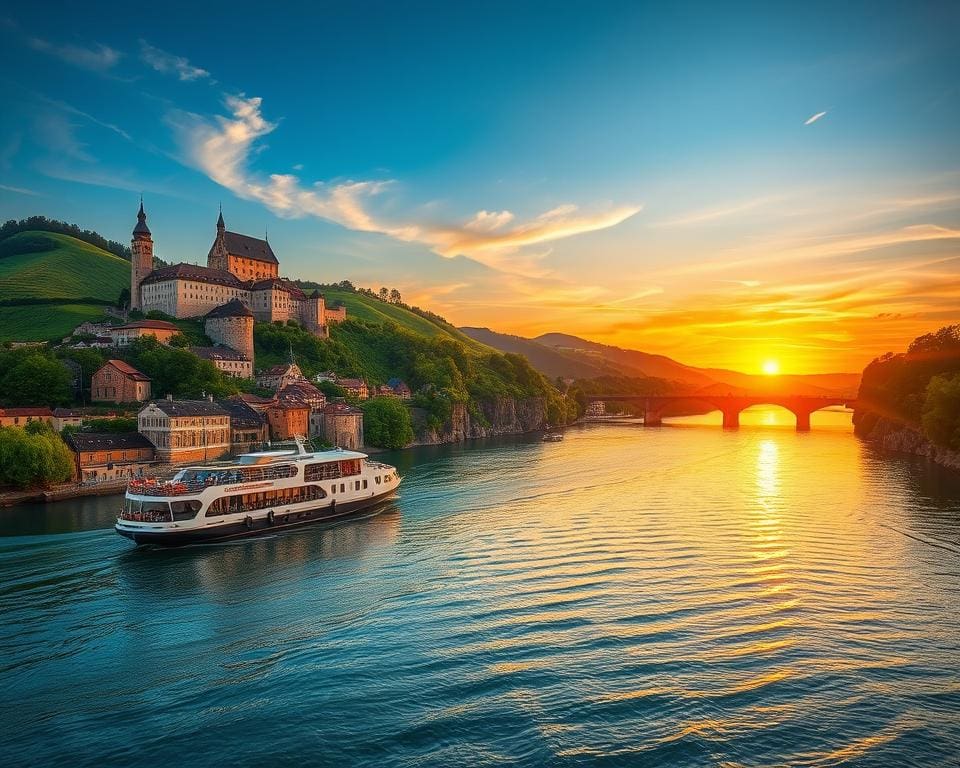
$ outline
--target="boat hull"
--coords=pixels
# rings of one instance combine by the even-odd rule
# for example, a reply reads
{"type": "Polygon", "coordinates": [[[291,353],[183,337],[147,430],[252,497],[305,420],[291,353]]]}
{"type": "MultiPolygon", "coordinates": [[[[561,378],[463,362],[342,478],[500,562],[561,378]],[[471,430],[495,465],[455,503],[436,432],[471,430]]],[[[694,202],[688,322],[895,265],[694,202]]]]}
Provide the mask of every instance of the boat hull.
{"type": "Polygon", "coordinates": [[[265,517],[253,519],[250,526],[243,520],[213,526],[174,530],[133,530],[115,525],[116,532],[140,545],[150,545],[174,547],[200,543],[210,543],[250,536],[261,536],[265,533],[277,532],[349,516],[377,505],[395,494],[396,488],[378,495],[352,501],[345,501],[312,509],[275,515],[272,525],[265,517]]]}

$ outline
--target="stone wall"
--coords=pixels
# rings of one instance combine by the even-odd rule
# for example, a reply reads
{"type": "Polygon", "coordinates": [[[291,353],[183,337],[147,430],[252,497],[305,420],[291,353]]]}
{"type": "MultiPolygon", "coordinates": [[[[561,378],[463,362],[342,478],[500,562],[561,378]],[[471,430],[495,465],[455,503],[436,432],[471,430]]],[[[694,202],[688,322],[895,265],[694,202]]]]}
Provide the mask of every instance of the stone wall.
{"type": "Polygon", "coordinates": [[[436,444],[460,442],[464,440],[502,435],[520,434],[544,429],[547,424],[546,405],[542,398],[499,398],[480,403],[480,412],[476,416],[470,413],[465,404],[454,404],[451,418],[440,431],[430,429],[426,422],[426,414],[423,409],[413,408],[412,413],[416,444],[436,444]]]}
{"type": "Polygon", "coordinates": [[[854,411],[855,434],[877,445],[884,450],[915,455],[923,457],[943,466],[960,472],[960,453],[941,448],[931,443],[918,428],[907,423],[876,415],[870,412],[854,411]]]}

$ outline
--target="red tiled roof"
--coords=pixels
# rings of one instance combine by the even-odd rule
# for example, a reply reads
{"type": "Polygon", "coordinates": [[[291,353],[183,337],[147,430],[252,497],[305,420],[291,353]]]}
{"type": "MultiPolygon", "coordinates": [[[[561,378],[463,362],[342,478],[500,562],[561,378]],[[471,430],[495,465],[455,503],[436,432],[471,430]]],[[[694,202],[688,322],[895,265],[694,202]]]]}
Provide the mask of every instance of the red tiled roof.
{"type": "Polygon", "coordinates": [[[196,282],[217,283],[239,288],[244,284],[233,274],[224,270],[219,270],[201,266],[182,263],[153,270],[143,279],[143,284],[173,280],[191,280],[196,282]]]}
{"type": "Polygon", "coordinates": [[[150,378],[124,361],[115,359],[110,359],[98,372],[108,365],[113,367],[122,373],[137,381],[150,381],[150,378]]]}
{"type": "Polygon", "coordinates": [[[364,412],[359,408],[355,407],[343,402],[330,402],[320,410],[325,414],[337,415],[348,414],[361,414],[364,412]]]}
{"type": "Polygon", "coordinates": [[[36,416],[53,417],[53,412],[47,407],[14,407],[12,408],[0,408],[0,416],[36,416]]]}
{"type": "Polygon", "coordinates": [[[178,327],[173,323],[166,321],[151,319],[145,319],[131,322],[113,329],[114,330],[134,329],[139,328],[178,331],[178,327]]]}

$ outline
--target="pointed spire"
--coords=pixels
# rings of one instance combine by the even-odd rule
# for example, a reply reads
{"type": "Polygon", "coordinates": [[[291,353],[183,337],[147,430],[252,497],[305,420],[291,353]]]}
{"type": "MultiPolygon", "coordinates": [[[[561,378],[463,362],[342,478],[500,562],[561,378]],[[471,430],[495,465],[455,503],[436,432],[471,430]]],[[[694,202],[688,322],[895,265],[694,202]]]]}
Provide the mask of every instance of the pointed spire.
{"type": "Polygon", "coordinates": [[[290,364],[295,364],[295,359],[292,347],[292,342],[293,341],[289,342],[289,356],[288,360],[290,364]]]}
{"type": "Polygon", "coordinates": [[[217,229],[219,233],[225,230],[225,225],[224,220],[222,214],[222,204],[220,204],[219,214],[217,222],[217,229]]]}
{"type": "Polygon", "coordinates": [[[133,230],[134,237],[141,236],[149,237],[151,233],[146,223],[146,215],[144,210],[142,194],[141,194],[139,211],[137,215],[138,221],[133,230]]]}

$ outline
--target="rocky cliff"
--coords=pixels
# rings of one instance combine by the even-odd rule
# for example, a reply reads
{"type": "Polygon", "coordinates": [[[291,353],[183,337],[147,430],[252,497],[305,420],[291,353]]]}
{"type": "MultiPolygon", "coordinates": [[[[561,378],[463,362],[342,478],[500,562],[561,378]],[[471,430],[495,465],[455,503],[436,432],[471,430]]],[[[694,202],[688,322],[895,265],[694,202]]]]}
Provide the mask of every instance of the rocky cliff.
{"type": "Polygon", "coordinates": [[[540,430],[547,426],[546,404],[543,398],[532,397],[523,399],[503,398],[482,402],[477,413],[472,415],[465,404],[454,404],[451,418],[440,431],[432,429],[427,425],[425,411],[417,408],[412,409],[413,424],[416,437],[415,444],[424,445],[459,442],[469,439],[522,433],[540,430]]]}
{"type": "Polygon", "coordinates": [[[910,454],[925,457],[938,464],[960,472],[960,453],[941,448],[930,442],[918,428],[905,422],[883,417],[868,411],[855,411],[854,416],[855,433],[864,439],[875,443],[884,450],[910,454]]]}

